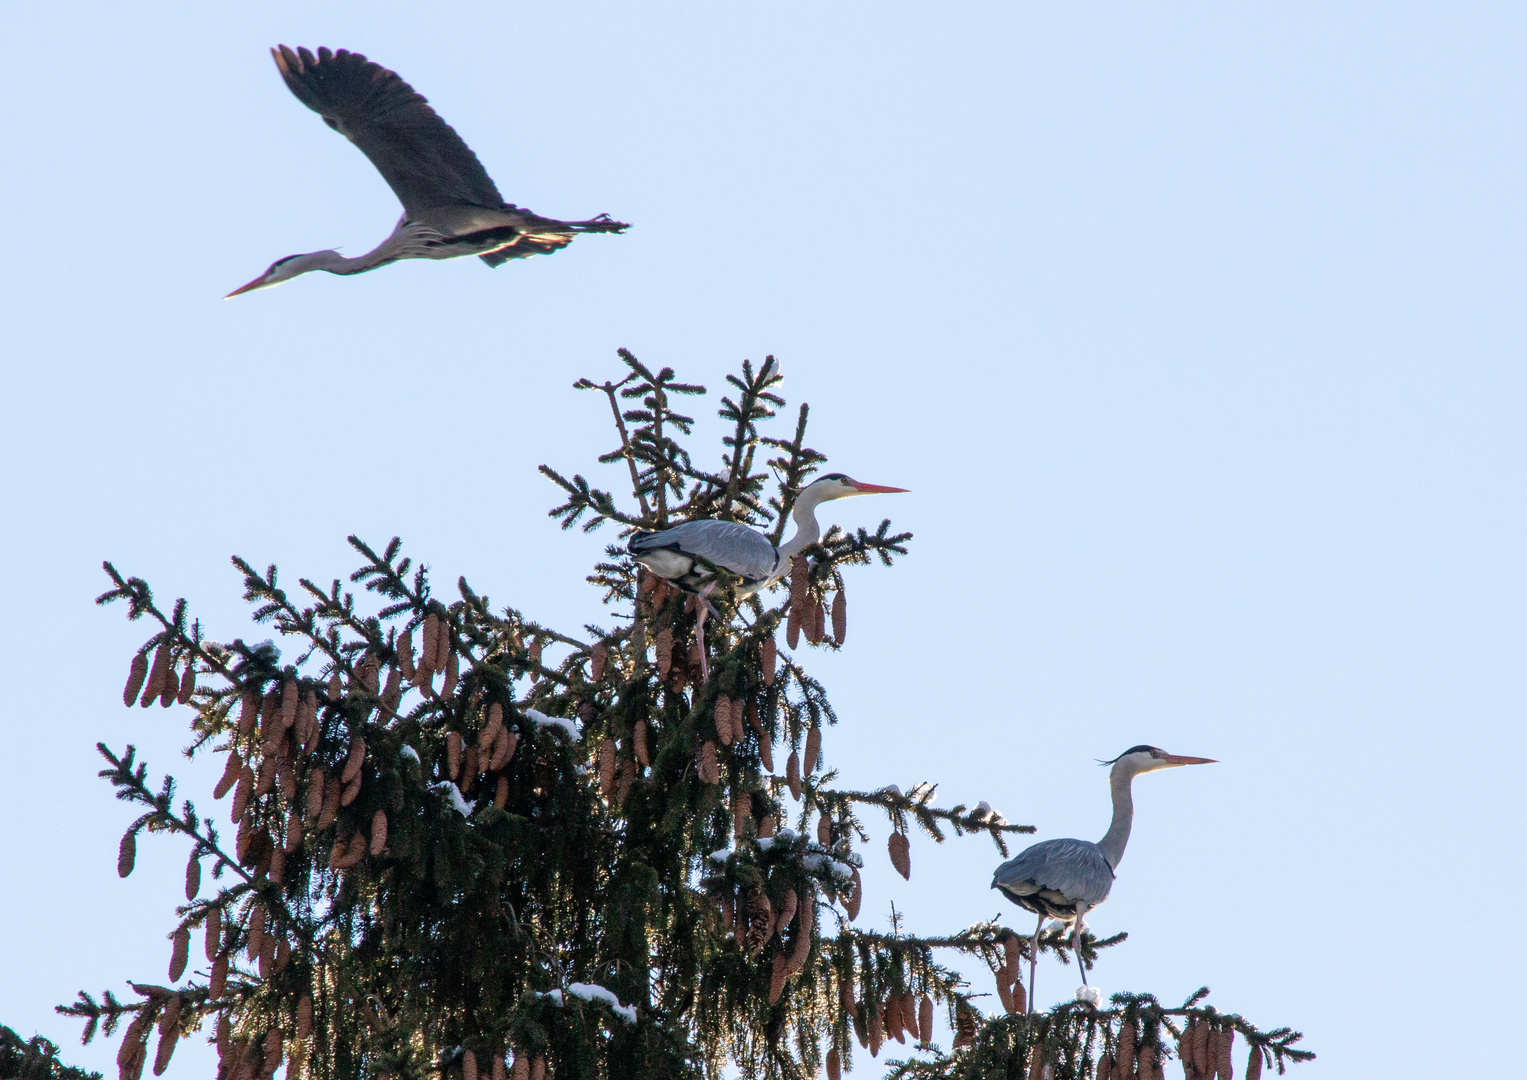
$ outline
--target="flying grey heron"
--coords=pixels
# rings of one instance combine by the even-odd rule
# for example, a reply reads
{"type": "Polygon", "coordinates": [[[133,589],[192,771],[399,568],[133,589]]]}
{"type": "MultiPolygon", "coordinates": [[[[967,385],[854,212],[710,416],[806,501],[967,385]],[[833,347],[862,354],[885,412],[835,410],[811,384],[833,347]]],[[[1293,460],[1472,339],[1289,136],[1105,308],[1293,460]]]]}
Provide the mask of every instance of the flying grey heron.
{"type": "Polygon", "coordinates": [[[1046,917],[1073,924],[1073,942],[1084,986],[1088,986],[1081,954],[1081,933],[1085,914],[1106,901],[1129,837],[1133,815],[1131,788],[1133,777],[1142,773],[1192,764],[1213,763],[1214,759],[1173,755],[1143,743],[1102,764],[1111,765],[1110,780],[1113,814],[1109,829],[1098,844],[1076,839],[1053,839],[1034,844],[995,870],[991,887],[1000,889],[1008,899],[1038,916],[1031,954],[1028,1008],[1034,1010],[1034,981],[1041,930],[1046,917]]]}
{"type": "Polygon", "coordinates": [[[295,51],[284,45],[270,51],[291,93],[364,152],[398,197],[404,212],[392,234],[369,253],[350,259],[331,249],[277,259],[262,275],[227,296],[274,285],[315,269],[348,276],[407,258],[443,259],[476,254],[492,268],[512,259],[556,252],[584,232],[622,232],[629,226],[603,215],[587,221],[569,222],[545,218],[504,200],[473,152],[447,123],[401,78],[358,53],[320,48],[316,56],[304,47],[295,51]]]}
{"type": "MultiPolygon", "coordinates": [[[[736,595],[747,597],[782,578],[789,571],[792,557],[820,539],[821,531],[815,513],[816,507],[826,501],[874,493],[902,493],[905,489],[859,482],[841,473],[828,473],[802,489],[792,508],[795,533],[778,547],[762,533],[742,523],[707,519],[689,521],[659,532],[639,532],[630,538],[627,549],[635,559],[655,574],[700,597],[697,633],[702,638],[707,609],[706,597],[715,586],[715,569],[724,569],[741,579],[736,595]]],[[[702,677],[709,677],[702,643],[702,677]]]]}

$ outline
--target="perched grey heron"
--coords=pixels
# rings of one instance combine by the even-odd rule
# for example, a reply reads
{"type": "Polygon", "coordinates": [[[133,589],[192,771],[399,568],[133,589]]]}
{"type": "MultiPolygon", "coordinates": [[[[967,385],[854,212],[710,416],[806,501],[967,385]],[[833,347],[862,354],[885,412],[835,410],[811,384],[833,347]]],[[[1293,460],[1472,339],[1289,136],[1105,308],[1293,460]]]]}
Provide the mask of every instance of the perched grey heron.
{"type": "MultiPolygon", "coordinates": [[[[841,473],[828,473],[802,489],[792,508],[795,533],[778,547],[763,534],[742,523],[709,519],[689,521],[659,532],[642,532],[631,536],[627,549],[637,561],[655,574],[700,597],[697,634],[702,636],[707,609],[705,598],[715,586],[715,572],[719,567],[741,578],[736,594],[746,597],[779,580],[788,572],[793,556],[817,541],[822,534],[814,510],[825,501],[876,493],[902,493],[905,489],[859,482],[841,473]]],[[[702,668],[708,668],[702,646],[702,668]]]]}
{"type": "Polygon", "coordinates": [[[270,51],[288,87],[300,101],[319,114],[328,126],[346,136],[367,156],[401,201],[404,212],[392,234],[368,254],[349,259],[330,249],[277,259],[262,275],[227,296],[274,285],[315,269],[348,276],[407,258],[443,259],[476,254],[492,268],[514,258],[552,253],[568,245],[579,232],[622,232],[629,226],[603,215],[587,221],[569,222],[545,218],[504,200],[473,152],[447,123],[401,78],[358,53],[320,48],[316,56],[306,48],[294,51],[285,45],[270,51]]]}
{"type": "Polygon", "coordinates": [[[1100,764],[1111,765],[1110,782],[1113,811],[1110,827],[1098,844],[1076,839],[1051,839],[1034,844],[995,869],[992,885],[1014,903],[1038,915],[1031,956],[1028,1008],[1034,1009],[1034,982],[1040,932],[1047,917],[1073,924],[1073,943],[1085,988],[1086,970],[1081,958],[1081,933],[1085,914],[1107,900],[1130,833],[1133,815],[1131,788],[1133,777],[1142,773],[1192,764],[1213,763],[1214,759],[1173,755],[1151,745],[1134,746],[1118,757],[1100,764]]]}

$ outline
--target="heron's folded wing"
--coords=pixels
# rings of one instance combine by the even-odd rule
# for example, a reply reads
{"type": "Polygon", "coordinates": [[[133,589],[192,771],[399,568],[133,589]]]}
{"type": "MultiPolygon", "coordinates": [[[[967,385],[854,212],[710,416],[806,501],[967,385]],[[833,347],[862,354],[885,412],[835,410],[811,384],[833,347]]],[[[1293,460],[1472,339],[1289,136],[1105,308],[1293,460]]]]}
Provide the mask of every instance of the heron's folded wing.
{"type": "Polygon", "coordinates": [[[364,152],[402,202],[406,214],[414,219],[430,209],[456,203],[500,209],[505,202],[476,156],[451,127],[401,77],[355,53],[320,48],[317,56],[304,47],[295,51],[283,45],[271,52],[285,81],[295,96],[364,152]]]}
{"type": "Polygon", "coordinates": [[[1101,903],[1108,896],[1113,880],[1113,871],[1095,844],[1073,839],[1054,839],[1033,845],[998,867],[994,874],[993,885],[1016,896],[1027,896],[1047,890],[1063,894],[1069,902],[1082,901],[1090,907],[1101,903]]]}
{"type": "Polygon", "coordinates": [[[661,532],[634,537],[629,545],[633,553],[667,547],[674,547],[690,556],[738,575],[751,582],[766,579],[774,570],[777,560],[777,551],[768,539],[753,529],[739,523],[710,520],[702,520],[684,523],[661,532]]]}

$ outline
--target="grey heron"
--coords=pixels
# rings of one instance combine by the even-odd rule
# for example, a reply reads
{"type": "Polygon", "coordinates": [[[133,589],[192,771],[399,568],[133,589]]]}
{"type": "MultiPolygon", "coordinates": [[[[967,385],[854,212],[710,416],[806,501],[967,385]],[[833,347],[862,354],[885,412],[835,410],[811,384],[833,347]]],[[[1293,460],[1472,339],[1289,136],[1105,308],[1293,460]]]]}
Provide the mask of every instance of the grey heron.
{"type": "MultiPolygon", "coordinates": [[[[707,608],[705,598],[715,586],[715,571],[722,568],[741,579],[736,595],[746,597],[779,580],[788,572],[793,557],[820,539],[821,530],[814,511],[825,501],[876,493],[902,493],[908,489],[863,483],[837,472],[824,475],[801,490],[791,510],[796,532],[778,548],[768,537],[743,523],[710,519],[688,521],[659,532],[639,532],[630,538],[627,551],[651,572],[700,597],[697,634],[702,636],[707,608]]],[[[702,669],[708,670],[702,643],[702,669]]]]}
{"type": "Polygon", "coordinates": [[[443,259],[476,254],[492,268],[515,258],[558,251],[583,232],[622,232],[629,226],[603,215],[586,221],[568,222],[542,217],[504,200],[473,152],[447,123],[400,77],[358,53],[320,48],[316,56],[305,47],[294,50],[284,45],[270,51],[291,93],[364,152],[403,204],[403,214],[393,232],[372,251],[352,259],[329,249],[277,259],[261,276],[227,295],[231,296],[274,285],[315,269],[348,276],[407,258],[443,259]]]}
{"type": "Polygon", "coordinates": [[[1081,954],[1081,932],[1085,914],[1106,901],[1130,834],[1133,815],[1131,784],[1135,775],[1185,765],[1213,763],[1214,759],[1174,755],[1143,743],[1102,764],[1112,766],[1109,778],[1113,812],[1109,828],[1098,844],[1076,839],[1053,839],[1034,844],[995,869],[992,884],[1010,900],[1038,916],[1030,959],[1029,1010],[1034,1010],[1034,980],[1041,930],[1046,917],[1073,924],[1073,942],[1084,986],[1088,986],[1081,954]]]}

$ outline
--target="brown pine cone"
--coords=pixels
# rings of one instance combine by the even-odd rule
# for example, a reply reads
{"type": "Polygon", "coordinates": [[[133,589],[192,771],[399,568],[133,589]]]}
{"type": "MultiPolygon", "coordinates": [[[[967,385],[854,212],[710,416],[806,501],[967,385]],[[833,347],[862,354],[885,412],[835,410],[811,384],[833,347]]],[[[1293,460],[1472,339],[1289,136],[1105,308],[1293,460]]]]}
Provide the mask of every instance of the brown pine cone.
{"type": "Polygon", "coordinates": [[[846,631],[846,593],[840,588],[835,596],[831,612],[831,618],[834,640],[840,647],[844,642],[846,631]]]}
{"type": "Polygon", "coordinates": [[[597,683],[602,680],[608,662],[608,647],[601,641],[592,647],[590,657],[590,680],[597,683]]]}
{"type": "Polygon", "coordinates": [[[1003,938],[1004,960],[1004,965],[1010,974],[1010,980],[1017,977],[1024,951],[1017,935],[1009,930],[1003,938]]]}
{"type": "Polygon", "coordinates": [[[161,706],[166,708],[174,702],[178,694],[180,679],[172,662],[166,669],[160,688],[159,702],[161,706]]]}
{"type": "Polygon", "coordinates": [[[648,732],[645,720],[638,720],[633,727],[632,738],[633,749],[637,762],[644,768],[650,766],[651,762],[647,738],[648,732]]]}
{"type": "Polygon", "coordinates": [[[1026,1011],[1026,994],[1018,971],[1014,969],[1013,978],[1010,983],[1009,992],[1014,1005],[1014,1013],[1021,1014],[1026,1011]]]}
{"type": "Polygon", "coordinates": [[[413,652],[412,629],[402,631],[395,643],[396,665],[400,670],[403,677],[412,681],[417,671],[414,660],[413,652]]]}
{"type": "Polygon", "coordinates": [[[218,954],[212,964],[208,987],[209,996],[214,1000],[221,998],[225,988],[229,965],[229,958],[227,953],[223,952],[218,954]]]}
{"type": "Polygon", "coordinates": [[[1212,1029],[1206,1022],[1196,1021],[1189,1026],[1192,1033],[1191,1046],[1192,1059],[1197,1073],[1206,1080],[1213,1076],[1214,1062],[1210,1046],[1212,1029]]]}
{"type": "Polygon", "coordinates": [[[507,1080],[504,1058],[498,1054],[494,1054],[492,1059],[491,1068],[491,1080],[507,1080]]]}
{"type": "Polygon", "coordinates": [[[776,931],[782,938],[791,923],[795,918],[799,904],[799,898],[794,890],[787,887],[776,922],[776,931]]]}
{"type": "Polygon", "coordinates": [[[146,708],[160,697],[167,680],[171,677],[170,644],[166,641],[161,643],[156,649],[140,702],[141,707],[146,708]]]}
{"type": "Polygon", "coordinates": [[[819,599],[812,597],[808,603],[804,618],[803,630],[809,644],[818,645],[823,641],[825,625],[825,618],[822,605],[819,599]]]}
{"type": "Polygon", "coordinates": [[[246,737],[252,733],[257,722],[261,699],[256,688],[250,688],[245,690],[241,698],[240,714],[237,724],[237,731],[239,736],[246,737]]]}
{"type": "Polygon", "coordinates": [[[1257,1045],[1250,1045],[1245,1075],[1245,1080],[1259,1080],[1264,1066],[1264,1055],[1261,1047],[1257,1045]]]}
{"type": "Polygon", "coordinates": [[[312,1032],[314,1013],[313,999],[310,995],[304,994],[299,1001],[296,1012],[297,1020],[296,1036],[298,1040],[306,1040],[312,1032]]]}
{"type": "Polygon", "coordinates": [[[934,1007],[931,999],[928,995],[924,994],[921,999],[919,1007],[919,1030],[922,1041],[925,1045],[931,1044],[932,1029],[934,1014],[934,1007]]]}
{"type": "Polygon", "coordinates": [[[766,838],[771,837],[775,834],[777,826],[773,815],[766,814],[760,821],[758,825],[757,836],[760,838],[766,838]]]}
{"type": "Polygon", "coordinates": [[[187,862],[185,885],[186,900],[193,901],[199,892],[201,881],[201,866],[195,849],[187,862]]]}
{"type": "Polygon", "coordinates": [[[290,804],[295,800],[297,789],[296,771],[290,758],[283,755],[277,761],[276,784],[286,802],[290,804]]]}
{"type": "Polygon", "coordinates": [[[253,794],[257,798],[262,797],[274,789],[277,764],[277,758],[272,755],[263,758],[259,768],[253,794]]]}
{"type": "Polygon", "coordinates": [[[893,832],[888,841],[888,850],[892,864],[905,880],[910,878],[910,869],[909,842],[904,832],[893,832]]]}
{"type": "Polygon", "coordinates": [[[529,1080],[545,1080],[547,1073],[547,1065],[544,1057],[538,1056],[534,1058],[531,1064],[529,1080]]]}
{"type": "Polygon", "coordinates": [[[748,888],[744,902],[747,925],[744,945],[749,953],[757,953],[767,942],[773,934],[776,922],[772,907],[763,888],[755,882],[748,888]]]}
{"type": "Polygon", "coordinates": [[[341,777],[342,782],[348,784],[359,777],[367,749],[365,741],[359,734],[354,734],[351,740],[349,753],[341,777]]]}
{"type": "Polygon", "coordinates": [[[1016,1012],[1011,994],[1011,982],[1008,970],[1003,967],[994,972],[995,984],[998,998],[1005,1012],[1010,1015],[1016,1012]]]}
{"type": "Polygon", "coordinates": [[[804,768],[805,774],[810,775],[815,771],[821,754],[821,732],[819,727],[812,727],[808,731],[805,743],[804,768]]]}
{"type": "Polygon", "coordinates": [[[117,869],[120,878],[124,878],[130,875],[134,867],[136,850],[136,843],[135,832],[126,832],[119,843],[119,853],[117,869]]]}
{"type": "Polygon", "coordinates": [[[788,976],[792,977],[804,969],[810,953],[814,923],[814,913],[815,907],[814,898],[809,891],[804,900],[800,902],[796,916],[797,932],[792,953],[787,964],[788,976]]]}
{"type": "Polygon", "coordinates": [[[788,961],[782,950],[774,954],[768,1001],[771,1005],[776,1004],[781,996],[787,980],[787,969],[788,961]]]}
{"type": "Polygon", "coordinates": [[[300,702],[300,690],[295,678],[289,677],[283,683],[280,694],[280,723],[283,728],[289,729],[295,724],[300,702]]]}
{"type": "Polygon", "coordinates": [[[388,833],[388,819],[384,810],[378,809],[373,816],[369,844],[369,852],[373,857],[380,856],[386,848],[388,833]]]}
{"type": "Polygon", "coordinates": [[[787,761],[786,773],[787,783],[793,799],[799,801],[802,796],[802,779],[799,753],[793,750],[787,761]]]}
{"type": "Polygon", "coordinates": [[[719,769],[715,742],[707,740],[701,748],[699,759],[699,777],[704,783],[711,784],[719,783],[719,769]]]}
{"type": "Polygon", "coordinates": [[[856,1003],[854,999],[854,991],[851,976],[845,977],[840,974],[838,982],[840,1008],[845,1015],[852,1016],[856,1009],[856,1003]]]}
{"type": "Polygon", "coordinates": [[[336,670],[331,675],[326,688],[326,696],[331,703],[336,703],[340,701],[343,696],[343,686],[339,672],[336,670]]]}
{"type": "Polygon", "coordinates": [[[766,772],[772,773],[774,769],[774,765],[772,753],[772,741],[765,735],[761,733],[759,740],[759,749],[761,762],[766,772]]]}
{"type": "Polygon", "coordinates": [[[887,1038],[905,1044],[906,1040],[904,1026],[902,1020],[900,996],[893,994],[888,998],[883,1011],[883,1026],[887,1038]]]}
{"type": "Polygon", "coordinates": [[[246,955],[249,960],[256,960],[263,948],[265,931],[265,912],[263,906],[255,902],[250,907],[246,955]]]}
{"type": "Polygon", "coordinates": [[[714,724],[719,738],[723,746],[731,745],[733,737],[733,729],[731,721],[731,699],[725,695],[720,695],[716,700],[713,711],[714,724]]]}
{"type": "Polygon", "coordinates": [[[1215,1080],[1233,1080],[1234,1075],[1233,1052],[1233,1047],[1235,1036],[1235,1029],[1229,1027],[1218,1030],[1218,1040],[1215,1050],[1215,1080]]]}
{"type": "Polygon", "coordinates": [[[163,1016],[169,1017],[172,1009],[175,1023],[166,1028],[161,1020],[160,1038],[153,1068],[154,1076],[162,1076],[169,1064],[179,1037],[178,1024],[180,1008],[180,998],[171,998],[171,1005],[166,1008],[163,1016]]]}
{"type": "Polygon", "coordinates": [[[478,1080],[478,1069],[475,1052],[470,1049],[466,1049],[463,1054],[462,1073],[462,1080],[478,1080]]]}
{"type": "Polygon", "coordinates": [[[264,1044],[264,1075],[270,1077],[279,1067],[283,1059],[282,1033],[279,1029],[271,1029],[265,1033],[264,1044]]]}
{"type": "Polygon", "coordinates": [[[401,684],[402,680],[402,674],[397,664],[389,667],[388,677],[382,692],[382,704],[388,712],[395,712],[401,700],[402,692],[401,684]]]}
{"type": "Polygon", "coordinates": [[[194,659],[188,659],[185,672],[182,677],[176,699],[179,704],[189,704],[196,689],[196,679],[194,659]]]}
{"type": "Polygon", "coordinates": [[[774,638],[772,634],[765,638],[761,647],[761,657],[762,681],[765,686],[770,686],[775,682],[777,663],[777,646],[774,638]]]}
{"type": "Polygon", "coordinates": [[[613,796],[615,789],[616,767],[616,748],[614,740],[605,737],[600,743],[597,755],[598,759],[598,780],[601,793],[606,800],[610,800],[613,796]]]}
{"type": "Polygon", "coordinates": [[[222,912],[220,908],[214,907],[210,911],[204,921],[204,954],[209,962],[215,959],[221,947],[222,912]]]}
{"type": "Polygon", "coordinates": [[[1097,1061],[1095,1080],[1115,1080],[1115,1064],[1111,1055],[1105,1054],[1097,1061]]]}
{"type": "Polygon", "coordinates": [[[137,653],[131,662],[129,675],[123,691],[123,697],[124,705],[129,707],[137,700],[139,693],[143,688],[148,671],[149,662],[146,653],[137,653]]]}
{"type": "Polygon", "coordinates": [[[362,785],[362,777],[358,774],[348,783],[343,785],[339,800],[340,806],[350,806],[358,796],[362,785]]]}
{"type": "Polygon", "coordinates": [[[825,847],[831,843],[832,837],[832,823],[828,813],[824,811],[819,815],[817,827],[817,837],[818,843],[825,847]]]}
{"type": "Polygon", "coordinates": [[[733,699],[731,713],[731,723],[734,742],[739,744],[746,738],[745,709],[745,702],[741,699],[733,699]]]}
{"type": "Polygon", "coordinates": [[[916,997],[908,990],[901,995],[900,1012],[902,1024],[915,1042],[921,1041],[922,1035],[918,1023],[916,997]]]}
{"type": "Polygon", "coordinates": [[[1134,1025],[1126,1020],[1120,1024],[1115,1055],[1115,1072],[1118,1077],[1130,1077],[1135,1073],[1136,1053],[1136,1037],[1134,1025]]]}
{"type": "Polygon", "coordinates": [[[493,799],[493,805],[498,809],[504,809],[506,805],[509,792],[508,776],[500,775],[498,778],[493,799]]]}
{"type": "Polygon", "coordinates": [[[1046,1064],[1043,1043],[1031,1047],[1027,1076],[1028,1080],[1044,1080],[1046,1064]]]}
{"type": "Polygon", "coordinates": [[[658,674],[661,679],[667,679],[672,666],[673,654],[673,633],[671,628],[666,627],[657,633],[654,646],[655,650],[655,657],[658,674]]]}
{"type": "Polygon", "coordinates": [[[322,769],[313,769],[309,777],[306,805],[308,819],[315,822],[321,815],[324,803],[325,793],[325,775],[322,769]]]}
{"type": "Polygon", "coordinates": [[[335,778],[329,778],[324,786],[324,796],[323,803],[316,826],[317,830],[322,832],[336,821],[341,802],[343,785],[335,778]]]}
{"type": "Polygon", "coordinates": [[[238,780],[243,763],[238,750],[229,748],[224,772],[213,792],[215,799],[222,799],[238,780]]]}
{"type": "Polygon", "coordinates": [[[885,1039],[885,1032],[883,1018],[883,1010],[879,1004],[866,999],[865,1007],[869,1014],[868,1034],[869,1038],[869,1048],[873,1057],[877,1057],[885,1039]]]}
{"type": "Polygon", "coordinates": [[[841,1065],[838,1050],[834,1047],[828,1050],[825,1063],[827,1080],[841,1080],[841,1065]]]}
{"type": "Polygon", "coordinates": [[[540,671],[543,643],[540,638],[532,640],[527,650],[527,660],[530,670],[530,677],[533,684],[540,678],[540,671]]]}
{"type": "Polygon", "coordinates": [[[856,920],[863,897],[863,889],[862,880],[858,868],[854,868],[852,874],[852,884],[844,899],[845,911],[850,922],[856,920]]]}
{"type": "Polygon", "coordinates": [[[530,1076],[530,1071],[529,1058],[523,1054],[516,1054],[511,1072],[512,1080],[529,1080],[530,1076]]]}
{"type": "Polygon", "coordinates": [[[746,833],[746,829],[751,819],[751,798],[747,792],[739,789],[733,795],[732,805],[734,837],[740,840],[746,833]]]}
{"type": "Polygon", "coordinates": [[[455,646],[453,634],[442,627],[441,639],[442,646],[445,650],[445,679],[441,689],[442,696],[448,697],[453,694],[459,680],[459,670],[460,656],[455,646]]]}
{"type": "Polygon", "coordinates": [[[169,967],[169,979],[171,983],[177,982],[183,974],[187,965],[189,946],[189,929],[182,925],[174,934],[172,940],[172,954],[169,967]]]}
{"type": "Polygon", "coordinates": [[[290,806],[283,843],[283,850],[289,854],[294,854],[300,847],[304,829],[302,813],[299,807],[294,803],[290,806]]]}
{"type": "Polygon", "coordinates": [[[1138,1047],[1136,1057],[1136,1065],[1137,1075],[1143,1080],[1153,1080],[1158,1068],[1158,1057],[1156,1047],[1149,1042],[1144,1042],[1138,1047]]]}
{"type": "MultiPolygon", "coordinates": [[[[459,733],[452,731],[447,734],[446,742],[447,756],[447,777],[455,782],[460,777],[462,762],[462,738],[459,733]]],[[[348,774],[344,779],[349,780],[348,774]]]]}

